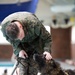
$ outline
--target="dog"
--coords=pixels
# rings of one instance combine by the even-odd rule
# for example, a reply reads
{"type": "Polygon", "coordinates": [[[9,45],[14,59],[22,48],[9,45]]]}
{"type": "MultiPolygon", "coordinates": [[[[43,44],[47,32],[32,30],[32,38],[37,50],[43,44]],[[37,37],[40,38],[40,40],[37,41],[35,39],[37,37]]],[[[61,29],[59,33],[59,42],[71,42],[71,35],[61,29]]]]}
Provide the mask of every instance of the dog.
{"type": "Polygon", "coordinates": [[[61,68],[59,63],[52,59],[50,61],[46,61],[45,56],[43,55],[35,54],[34,53],[33,58],[36,62],[38,64],[40,75],[75,75],[75,71],[73,70],[67,69],[69,70],[64,70],[61,68]]]}

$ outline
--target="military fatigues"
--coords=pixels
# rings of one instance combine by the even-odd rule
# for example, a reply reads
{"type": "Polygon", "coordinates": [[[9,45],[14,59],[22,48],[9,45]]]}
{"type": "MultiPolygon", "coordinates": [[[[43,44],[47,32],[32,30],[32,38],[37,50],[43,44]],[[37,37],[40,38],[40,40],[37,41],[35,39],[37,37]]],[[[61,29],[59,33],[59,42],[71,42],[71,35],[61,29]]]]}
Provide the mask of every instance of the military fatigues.
{"type": "MultiPolygon", "coordinates": [[[[14,13],[8,16],[3,20],[1,24],[2,26],[2,31],[7,40],[11,43],[14,49],[13,49],[15,54],[16,54],[17,57],[18,55],[21,50],[25,50],[27,52],[29,59],[28,61],[30,62],[26,63],[25,61],[25,65],[27,66],[24,68],[24,71],[27,71],[25,70],[28,69],[33,73],[31,70],[32,70],[31,67],[31,65],[33,69],[34,68],[33,70],[35,71],[35,69],[36,71],[35,66],[32,66],[36,63],[32,64],[34,63],[31,63],[36,61],[33,61],[32,56],[34,53],[44,53],[42,52],[46,51],[50,52],[51,46],[51,35],[47,32],[45,28],[41,23],[36,16],[28,12],[18,12],[14,13]],[[15,20],[18,20],[23,26],[23,28],[25,33],[25,37],[20,41],[21,40],[10,40],[8,36],[7,37],[5,29],[8,24],[13,21],[15,20]],[[27,67],[29,68],[27,68],[26,67],[27,67]]],[[[35,74],[30,74],[33,75],[37,75],[35,74]]],[[[28,74],[23,74],[26,75],[28,74]]]]}

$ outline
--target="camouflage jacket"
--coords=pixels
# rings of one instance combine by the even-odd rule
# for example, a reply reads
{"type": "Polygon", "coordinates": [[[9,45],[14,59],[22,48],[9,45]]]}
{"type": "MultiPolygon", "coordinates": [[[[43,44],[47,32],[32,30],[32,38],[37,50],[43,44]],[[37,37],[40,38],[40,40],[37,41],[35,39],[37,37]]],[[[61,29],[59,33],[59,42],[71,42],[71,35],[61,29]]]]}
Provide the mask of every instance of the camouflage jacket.
{"type": "Polygon", "coordinates": [[[1,29],[3,33],[4,37],[6,37],[6,40],[10,42],[13,47],[13,50],[16,55],[20,54],[19,53],[19,51],[24,50],[30,55],[31,54],[35,52],[41,53],[45,51],[46,51],[50,52],[51,50],[50,51],[51,47],[51,35],[50,34],[45,28],[35,15],[28,12],[17,12],[15,13],[14,13],[8,16],[2,21],[1,26],[2,24],[2,29],[1,29]],[[23,25],[24,33],[25,31],[25,36],[21,41],[19,40],[10,40],[8,36],[6,34],[6,30],[5,32],[6,26],[7,26],[9,22],[10,23],[15,20],[17,20],[23,25]]]}

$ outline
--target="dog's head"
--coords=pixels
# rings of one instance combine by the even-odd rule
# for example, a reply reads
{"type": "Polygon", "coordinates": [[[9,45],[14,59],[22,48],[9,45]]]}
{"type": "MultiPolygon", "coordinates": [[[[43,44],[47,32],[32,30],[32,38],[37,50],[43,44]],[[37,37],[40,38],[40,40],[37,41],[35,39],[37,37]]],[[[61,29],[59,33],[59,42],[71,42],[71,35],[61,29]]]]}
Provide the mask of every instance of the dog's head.
{"type": "Polygon", "coordinates": [[[40,68],[41,68],[45,67],[46,61],[44,55],[34,54],[33,57],[34,60],[36,61],[40,68]]]}
{"type": "Polygon", "coordinates": [[[46,61],[45,56],[44,55],[34,54],[33,57],[34,61],[35,60],[39,67],[39,69],[42,75],[46,74],[46,73],[51,75],[55,75],[53,74],[52,73],[58,72],[60,69],[60,64],[59,63],[54,61],[53,59],[49,61],[46,61]]]}

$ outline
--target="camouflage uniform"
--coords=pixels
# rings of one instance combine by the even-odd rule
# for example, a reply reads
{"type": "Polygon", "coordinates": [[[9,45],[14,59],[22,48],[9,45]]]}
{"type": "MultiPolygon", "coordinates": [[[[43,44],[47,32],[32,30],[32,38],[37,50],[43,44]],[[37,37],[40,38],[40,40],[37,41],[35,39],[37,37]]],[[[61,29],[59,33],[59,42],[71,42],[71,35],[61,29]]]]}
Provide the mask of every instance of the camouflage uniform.
{"type": "MultiPolygon", "coordinates": [[[[37,74],[35,73],[37,70],[35,69],[37,69],[34,65],[36,64],[34,60],[32,59],[32,55],[35,53],[44,53],[42,52],[46,51],[50,52],[51,50],[50,51],[51,47],[51,36],[42,24],[34,14],[27,12],[18,12],[14,13],[8,16],[2,21],[1,26],[2,24],[2,29],[1,29],[3,33],[3,34],[6,38],[6,40],[8,40],[11,44],[13,46],[13,50],[16,56],[18,56],[18,55],[21,50],[25,50],[27,52],[29,59],[28,61],[30,62],[23,61],[25,62],[22,63],[26,65],[26,68],[21,68],[23,69],[21,70],[24,71],[24,75],[26,75],[28,74],[25,74],[26,69],[28,70],[28,68],[31,73],[30,75],[35,75],[37,74]],[[7,37],[5,29],[7,25],[13,21],[15,21],[15,20],[19,21],[23,26],[24,32],[25,32],[25,36],[21,41],[19,40],[10,40],[8,36],[7,37]],[[35,74],[32,74],[34,71],[35,74]]],[[[24,66],[20,66],[22,67],[24,66]]]]}

